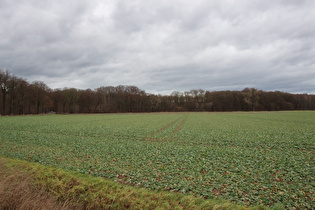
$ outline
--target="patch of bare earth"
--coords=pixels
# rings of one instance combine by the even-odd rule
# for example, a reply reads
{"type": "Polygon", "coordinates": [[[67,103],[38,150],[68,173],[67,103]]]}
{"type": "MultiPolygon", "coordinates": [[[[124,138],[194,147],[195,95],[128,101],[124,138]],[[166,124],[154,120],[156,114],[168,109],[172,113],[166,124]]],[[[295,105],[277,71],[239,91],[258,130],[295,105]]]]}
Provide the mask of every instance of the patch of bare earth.
{"type": "Polygon", "coordinates": [[[71,206],[66,202],[62,203],[58,201],[56,197],[52,196],[38,185],[34,183],[34,181],[30,175],[25,172],[21,170],[16,170],[6,167],[4,161],[0,159],[0,209],[15,209],[20,210],[24,209],[33,210],[42,210],[40,209],[55,210],[80,209],[79,205],[78,207],[71,206]]]}

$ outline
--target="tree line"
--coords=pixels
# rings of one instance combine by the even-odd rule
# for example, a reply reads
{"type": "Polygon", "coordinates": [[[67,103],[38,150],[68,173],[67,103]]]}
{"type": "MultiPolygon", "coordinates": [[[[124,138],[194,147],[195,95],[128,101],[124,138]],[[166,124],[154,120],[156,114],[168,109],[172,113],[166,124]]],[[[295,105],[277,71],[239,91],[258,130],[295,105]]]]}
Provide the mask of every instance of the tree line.
{"type": "Polygon", "coordinates": [[[149,94],[135,86],[126,86],[120,85],[115,87],[111,86],[102,86],[93,90],[89,89],[82,90],[73,88],[53,89],[49,88],[44,82],[36,81],[29,83],[25,79],[12,75],[10,71],[5,71],[0,69],[0,95],[1,115],[18,115],[31,114],[54,113],[114,113],[137,112],[169,112],[200,111],[269,111],[292,110],[315,110],[315,95],[309,94],[294,94],[277,91],[268,92],[251,88],[246,88],[240,91],[206,91],[201,89],[182,92],[175,91],[169,95],[149,94]]]}

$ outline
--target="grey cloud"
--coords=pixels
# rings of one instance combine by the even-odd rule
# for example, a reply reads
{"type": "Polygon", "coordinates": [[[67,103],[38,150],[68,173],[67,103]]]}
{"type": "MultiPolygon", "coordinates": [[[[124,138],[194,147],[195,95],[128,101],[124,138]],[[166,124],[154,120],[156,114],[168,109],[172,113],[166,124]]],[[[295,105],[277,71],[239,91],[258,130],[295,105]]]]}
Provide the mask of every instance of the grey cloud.
{"type": "Polygon", "coordinates": [[[315,3],[311,0],[289,0],[265,1],[253,0],[231,1],[141,1],[54,1],[50,2],[33,0],[27,1],[2,1],[0,19],[1,23],[0,34],[0,50],[1,68],[11,69],[14,74],[32,80],[41,80],[54,88],[72,87],[79,88],[94,88],[104,85],[135,85],[148,92],[161,93],[169,93],[175,90],[182,91],[201,88],[208,90],[239,89],[251,86],[266,90],[275,90],[314,93],[315,81],[309,78],[315,78],[314,65],[314,38],[315,30],[312,26],[315,20],[315,3]]]}

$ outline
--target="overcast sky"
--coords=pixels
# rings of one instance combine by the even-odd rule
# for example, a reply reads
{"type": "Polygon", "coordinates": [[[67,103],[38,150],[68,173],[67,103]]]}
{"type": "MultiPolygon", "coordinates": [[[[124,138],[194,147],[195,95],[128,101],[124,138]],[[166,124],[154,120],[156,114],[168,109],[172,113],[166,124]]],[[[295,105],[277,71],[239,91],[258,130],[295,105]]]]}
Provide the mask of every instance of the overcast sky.
{"type": "Polygon", "coordinates": [[[169,94],[173,91],[187,91],[192,89],[217,90],[241,90],[246,87],[253,87],[267,91],[277,90],[294,93],[315,93],[315,0],[168,0],[81,0],[55,0],[51,1],[35,0],[0,0],[0,68],[4,70],[8,69],[16,76],[25,78],[28,82],[42,81],[52,88],[74,87],[79,89],[96,88],[102,86],[134,85],[149,93],[169,94]]]}

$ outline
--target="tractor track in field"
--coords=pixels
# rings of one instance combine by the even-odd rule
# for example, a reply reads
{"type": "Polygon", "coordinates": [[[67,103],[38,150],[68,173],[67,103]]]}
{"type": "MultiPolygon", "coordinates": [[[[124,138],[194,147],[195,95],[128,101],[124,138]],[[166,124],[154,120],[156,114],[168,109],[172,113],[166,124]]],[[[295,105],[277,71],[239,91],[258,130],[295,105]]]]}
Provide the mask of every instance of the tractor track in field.
{"type": "Polygon", "coordinates": [[[185,123],[186,119],[187,118],[183,119],[179,125],[177,127],[174,132],[175,133],[177,133],[181,128],[184,123],[185,123]]]}
{"type": "Polygon", "coordinates": [[[174,121],[164,127],[155,134],[158,134],[165,130],[172,125],[178,121],[180,119],[178,119],[174,121]]]}
{"type": "MultiPolygon", "coordinates": [[[[158,135],[160,134],[171,126],[176,123],[180,120],[180,119],[181,118],[177,119],[168,124],[161,129],[156,132],[149,135],[143,138],[146,140],[153,142],[169,140],[173,140],[174,139],[173,137],[165,138],[160,138],[154,137],[152,136],[158,135]]],[[[172,133],[172,134],[176,134],[181,128],[184,123],[185,123],[186,119],[186,118],[182,120],[172,133]]]]}

